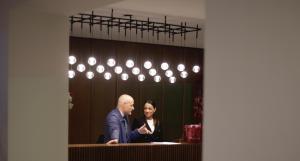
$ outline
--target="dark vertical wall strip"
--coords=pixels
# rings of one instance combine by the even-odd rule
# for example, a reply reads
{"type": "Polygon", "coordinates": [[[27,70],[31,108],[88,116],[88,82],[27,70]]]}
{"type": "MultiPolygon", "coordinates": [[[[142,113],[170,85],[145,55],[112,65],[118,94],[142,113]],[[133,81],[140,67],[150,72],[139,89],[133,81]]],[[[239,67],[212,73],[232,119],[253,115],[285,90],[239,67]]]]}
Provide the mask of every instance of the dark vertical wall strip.
{"type": "MultiPolygon", "coordinates": [[[[143,103],[148,99],[154,99],[157,103],[157,111],[156,116],[162,121],[165,141],[173,141],[182,137],[182,124],[188,124],[195,123],[193,117],[193,98],[197,96],[202,96],[203,84],[203,49],[187,48],[149,44],[94,39],[70,37],[70,54],[77,57],[77,63],[70,67],[75,70],[78,63],[83,63],[88,66],[87,60],[91,55],[95,56],[97,60],[97,64],[104,64],[107,71],[113,72],[111,80],[105,80],[103,74],[95,73],[95,77],[91,80],[86,79],[85,72],[81,73],[77,72],[75,78],[70,79],[69,88],[74,104],[73,109],[69,111],[69,144],[91,143],[95,143],[99,135],[103,133],[103,124],[107,113],[115,107],[117,102],[117,97],[122,94],[126,93],[134,97],[135,101],[135,110],[130,118],[141,117],[143,113],[143,103]],[[162,81],[158,83],[154,82],[146,69],[142,68],[142,73],[146,76],[146,80],[142,82],[137,81],[137,76],[134,76],[128,68],[123,68],[129,75],[129,79],[126,81],[121,80],[119,75],[114,74],[113,68],[108,68],[106,64],[107,59],[112,57],[116,59],[118,64],[125,67],[125,61],[129,58],[134,60],[138,67],[143,67],[143,61],[150,59],[155,68],[160,69],[161,62],[165,59],[171,66],[172,70],[176,73],[177,81],[175,84],[170,84],[163,73],[159,70],[159,73],[162,77],[162,81]],[[183,63],[183,57],[189,73],[188,79],[184,81],[179,75],[176,68],[179,63],[183,63]],[[199,64],[201,68],[200,73],[196,74],[191,72],[193,64],[199,64]],[[93,53],[90,53],[91,49],[92,44],[93,53]]],[[[96,71],[96,65],[90,69],[96,71]]]]}
{"type": "Polygon", "coordinates": [[[1,3],[0,10],[1,14],[0,15],[1,20],[0,23],[0,160],[3,161],[7,161],[8,159],[8,23],[9,12],[8,8],[9,8],[5,3],[1,3]]]}

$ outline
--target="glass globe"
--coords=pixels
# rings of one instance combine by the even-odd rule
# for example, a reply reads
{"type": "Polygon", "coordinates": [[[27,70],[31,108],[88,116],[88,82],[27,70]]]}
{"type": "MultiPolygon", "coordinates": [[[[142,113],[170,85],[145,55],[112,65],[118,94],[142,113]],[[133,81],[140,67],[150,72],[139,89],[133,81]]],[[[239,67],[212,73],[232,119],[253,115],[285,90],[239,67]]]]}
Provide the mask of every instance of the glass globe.
{"type": "Polygon", "coordinates": [[[116,74],[121,74],[123,70],[121,66],[116,66],[114,70],[116,74]]]}
{"type": "Polygon", "coordinates": [[[68,77],[71,79],[75,77],[75,71],[73,70],[69,70],[68,73],[68,77]]]}
{"type": "Polygon", "coordinates": [[[198,73],[200,71],[200,67],[198,65],[194,65],[192,69],[192,70],[194,73],[198,73]]]}
{"type": "Polygon", "coordinates": [[[182,71],[180,74],[181,77],[183,78],[187,78],[188,74],[186,71],[182,71]]]}
{"type": "Polygon", "coordinates": [[[144,64],[144,68],[149,69],[152,67],[152,63],[150,61],[146,61],[144,64]]]}
{"type": "Polygon", "coordinates": [[[145,80],[145,75],[141,74],[138,75],[138,80],[141,81],[141,82],[145,80]]]}
{"type": "Polygon", "coordinates": [[[156,69],[153,68],[149,70],[149,75],[153,76],[157,74],[157,73],[156,69]]]}
{"type": "Polygon", "coordinates": [[[75,64],[77,60],[75,56],[69,56],[68,60],[69,58],[69,64],[71,65],[75,64]]]}
{"type": "Polygon", "coordinates": [[[168,77],[172,77],[173,75],[173,74],[172,70],[167,70],[165,73],[166,76],[168,77]]]}
{"type": "Polygon", "coordinates": [[[111,58],[107,60],[107,65],[110,67],[112,67],[116,65],[116,63],[115,59],[111,58]]]}
{"type": "Polygon", "coordinates": [[[106,72],[105,74],[104,72],[104,77],[106,80],[110,80],[112,76],[110,72],[106,72]]]}
{"type": "Polygon", "coordinates": [[[98,65],[96,69],[97,72],[99,73],[103,73],[105,71],[105,67],[102,65],[98,65]]]}
{"type": "Polygon", "coordinates": [[[185,65],[184,64],[180,64],[177,66],[177,70],[181,72],[185,70],[185,65]]]}
{"type": "Polygon", "coordinates": [[[156,82],[160,82],[161,80],[161,76],[157,75],[155,76],[154,77],[154,81],[156,82]]]}
{"type": "Polygon", "coordinates": [[[97,62],[95,57],[89,57],[88,59],[88,63],[90,66],[94,66],[96,63],[97,62]]]}
{"type": "Polygon", "coordinates": [[[134,61],[130,59],[129,58],[126,62],[126,66],[129,68],[132,68],[134,65],[134,61]]]}
{"type": "Polygon", "coordinates": [[[79,72],[84,72],[86,68],[84,64],[78,64],[77,69],[79,72]]]}
{"type": "Polygon", "coordinates": [[[163,62],[161,65],[161,69],[163,70],[167,70],[169,68],[169,64],[167,62],[163,62]]]}
{"type": "Polygon", "coordinates": [[[172,83],[172,84],[176,82],[176,77],[173,76],[169,78],[169,82],[172,83]]]}
{"type": "Polygon", "coordinates": [[[140,69],[138,67],[134,67],[132,70],[132,72],[134,75],[138,75],[140,73],[140,69]]]}
{"type": "Polygon", "coordinates": [[[86,74],[86,76],[88,79],[92,79],[94,77],[94,73],[92,71],[88,71],[86,74]]]}
{"type": "Polygon", "coordinates": [[[125,81],[128,80],[129,76],[127,73],[122,73],[121,75],[121,79],[125,81]]]}

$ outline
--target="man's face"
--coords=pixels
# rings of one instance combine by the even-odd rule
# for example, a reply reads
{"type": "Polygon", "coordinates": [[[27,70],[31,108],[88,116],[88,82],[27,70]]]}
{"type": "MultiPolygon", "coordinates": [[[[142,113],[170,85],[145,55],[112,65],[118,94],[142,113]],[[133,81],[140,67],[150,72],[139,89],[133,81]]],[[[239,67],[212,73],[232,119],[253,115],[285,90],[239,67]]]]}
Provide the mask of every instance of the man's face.
{"type": "Polygon", "coordinates": [[[134,101],[129,101],[123,104],[123,111],[125,115],[131,115],[131,114],[134,109],[134,101]]]}

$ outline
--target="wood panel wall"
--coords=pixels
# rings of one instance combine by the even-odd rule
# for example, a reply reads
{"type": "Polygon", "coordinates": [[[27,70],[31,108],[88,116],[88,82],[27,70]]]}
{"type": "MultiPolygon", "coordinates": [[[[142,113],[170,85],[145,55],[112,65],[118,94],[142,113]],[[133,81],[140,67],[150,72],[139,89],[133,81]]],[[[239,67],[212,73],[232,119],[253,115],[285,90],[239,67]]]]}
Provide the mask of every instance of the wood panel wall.
{"type": "MultiPolygon", "coordinates": [[[[182,125],[187,124],[196,123],[192,117],[193,107],[193,98],[197,96],[202,96],[203,82],[203,49],[189,48],[149,44],[105,40],[84,38],[70,37],[70,55],[76,56],[78,60],[75,65],[69,67],[75,70],[77,64],[81,62],[87,65],[87,60],[89,56],[94,56],[98,60],[97,64],[105,64],[108,58],[113,57],[124,67],[127,59],[131,58],[142,67],[142,63],[147,59],[151,60],[156,68],[159,68],[161,62],[164,60],[170,63],[174,72],[179,62],[184,62],[189,72],[189,76],[186,80],[180,79],[177,72],[177,82],[171,85],[165,78],[164,73],[160,73],[163,79],[160,83],[155,83],[148,73],[146,73],[144,67],[142,71],[146,76],[145,82],[138,82],[136,76],[133,76],[129,70],[125,69],[130,78],[126,81],[121,80],[120,77],[114,74],[111,80],[105,80],[102,74],[96,73],[95,77],[91,80],[86,79],[85,73],[76,72],[75,78],[69,80],[69,90],[73,98],[73,108],[69,112],[69,144],[94,143],[97,141],[99,135],[103,134],[103,126],[105,117],[116,105],[118,96],[125,93],[133,96],[135,103],[135,109],[130,119],[142,116],[143,112],[143,104],[145,100],[152,99],[156,101],[158,108],[156,115],[162,122],[165,141],[173,141],[182,137],[182,125]],[[196,74],[191,73],[191,69],[193,64],[198,64],[202,67],[200,73],[196,74]]],[[[95,71],[95,67],[88,67],[88,69],[95,71]]],[[[113,72],[112,67],[109,71],[113,72]]]]}

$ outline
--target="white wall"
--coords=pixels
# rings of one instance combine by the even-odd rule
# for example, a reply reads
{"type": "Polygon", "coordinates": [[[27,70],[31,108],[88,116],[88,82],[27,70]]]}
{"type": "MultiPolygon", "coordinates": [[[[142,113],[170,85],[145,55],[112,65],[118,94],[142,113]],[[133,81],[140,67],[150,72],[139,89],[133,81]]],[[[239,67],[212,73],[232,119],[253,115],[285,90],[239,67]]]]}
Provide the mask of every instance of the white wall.
{"type": "Polygon", "coordinates": [[[67,60],[69,52],[69,36],[68,15],[91,9],[106,4],[114,2],[119,0],[31,0],[21,1],[15,0],[11,1],[5,0],[4,3],[15,3],[9,8],[5,5],[0,4],[1,21],[0,26],[0,48],[1,52],[0,57],[0,122],[0,148],[0,161],[68,161],[68,86],[67,71],[68,67],[67,60]],[[8,140],[6,137],[8,131],[8,140]],[[8,23],[4,21],[8,19],[8,23]]]}
{"type": "Polygon", "coordinates": [[[68,90],[68,80],[66,75],[68,66],[67,62],[68,52],[68,24],[66,16],[60,16],[39,12],[32,9],[25,9],[17,8],[10,11],[9,34],[8,79],[8,161],[67,161],[68,129],[68,108],[67,104],[68,100],[67,94],[68,90]]]}
{"type": "Polygon", "coordinates": [[[213,0],[207,0],[207,20],[205,38],[205,47],[206,51],[205,60],[205,115],[204,148],[203,161],[300,161],[300,137],[300,64],[300,1],[296,0],[213,0]]]}

